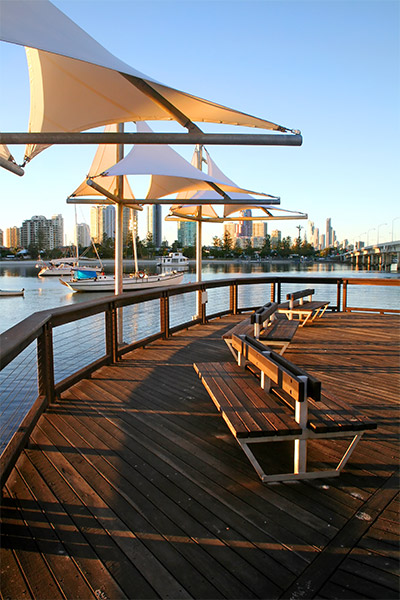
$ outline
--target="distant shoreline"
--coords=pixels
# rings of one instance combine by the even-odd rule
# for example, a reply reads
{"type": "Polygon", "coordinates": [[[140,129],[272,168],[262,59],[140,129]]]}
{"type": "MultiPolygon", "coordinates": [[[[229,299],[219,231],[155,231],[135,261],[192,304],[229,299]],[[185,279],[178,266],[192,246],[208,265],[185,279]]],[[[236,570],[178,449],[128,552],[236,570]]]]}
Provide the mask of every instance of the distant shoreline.
{"type": "MultiPolygon", "coordinates": [[[[294,260],[293,259],[271,258],[267,260],[255,261],[235,259],[212,259],[202,258],[202,264],[238,264],[242,265],[249,264],[302,264],[303,261],[294,260]]],[[[34,266],[40,261],[29,259],[22,259],[18,260],[14,259],[0,259],[0,265],[13,265],[17,266],[21,265],[30,266],[34,266]]],[[[139,259],[138,262],[141,265],[156,265],[159,261],[159,259],[139,259]]],[[[102,263],[107,267],[115,263],[114,259],[102,259],[102,263]]],[[[134,265],[134,260],[132,259],[123,259],[123,265],[134,265]]],[[[196,259],[189,259],[189,265],[194,266],[196,263],[196,259]]],[[[315,260],[305,261],[307,263],[316,262],[320,262],[315,260]]],[[[325,262],[335,262],[337,261],[327,260],[325,262]]]]}

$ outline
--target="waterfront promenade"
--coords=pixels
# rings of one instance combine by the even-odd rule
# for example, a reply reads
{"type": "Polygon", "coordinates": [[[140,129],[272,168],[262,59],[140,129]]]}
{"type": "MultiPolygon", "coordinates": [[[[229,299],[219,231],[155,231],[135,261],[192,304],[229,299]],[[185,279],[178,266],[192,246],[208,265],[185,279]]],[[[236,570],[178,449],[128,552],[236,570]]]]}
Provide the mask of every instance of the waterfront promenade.
{"type": "MultiPolygon", "coordinates": [[[[69,389],[40,418],[2,493],[2,597],[46,599],[67,598],[213,598],[398,598],[398,457],[399,315],[331,313],[309,327],[301,328],[285,356],[319,377],[324,387],[377,421],[378,429],[365,435],[339,478],[270,485],[262,484],[220,416],[195,373],[192,362],[234,360],[220,337],[242,316],[228,316],[178,332],[168,339],[158,340],[123,356],[117,364],[103,367],[69,389]]],[[[311,448],[310,461],[329,463],[341,455],[342,441],[325,441],[311,448]]],[[[284,445],[261,457],[271,469],[290,458],[290,448],[284,445]]]]}

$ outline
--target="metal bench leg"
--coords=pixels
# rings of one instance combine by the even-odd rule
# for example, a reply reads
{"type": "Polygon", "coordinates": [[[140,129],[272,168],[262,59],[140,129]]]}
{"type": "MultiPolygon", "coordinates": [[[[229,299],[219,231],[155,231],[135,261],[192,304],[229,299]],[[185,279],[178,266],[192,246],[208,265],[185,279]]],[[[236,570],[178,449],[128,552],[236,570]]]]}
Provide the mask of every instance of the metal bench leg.
{"type": "MultiPolygon", "coordinates": [[[[306,472],[307,468],[307,439],[296,439],[294,442],[294,473],[297,474],[306,472]]],[[[301,401],[295,401],[295,421],[299,424],[303,431],[307,428],[308,414],[307,389],[307,378],[302,376],[305,386],[305,398],[301,401]]]]}

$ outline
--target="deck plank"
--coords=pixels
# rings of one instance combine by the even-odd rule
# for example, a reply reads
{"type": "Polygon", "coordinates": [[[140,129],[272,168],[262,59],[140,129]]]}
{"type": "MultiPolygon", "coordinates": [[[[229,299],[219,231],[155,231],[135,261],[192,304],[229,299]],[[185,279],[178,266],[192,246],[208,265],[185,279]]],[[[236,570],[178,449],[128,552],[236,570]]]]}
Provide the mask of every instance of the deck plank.
{"type": "MultiPolygon", "coordinates": [[[[297,333],[285,356],[322,380],[324,389],[378,422],[378,430],[366,433],[339,478],[263,486],[214,406],[193,369],[192,362],[225,362],[233,359],[221,336],[243,317],[229,316],[179,333],[129,353],[116,365],[105,366],[68,390],[42,416],[9,479],[2,499],[2,597],[9,597],[13,584],[20,597],[128,598],[288,598],[307,589],[308,598],[396,597],[398,581],[396,566],[398,543],[398,490],[394,474],[398,469],[398,413],[399,367],[395,350],[399,341],[399,317],[392,315],[330,313],[297,333]]],[[[312,445],[309,458],[317,463],[328,463],[339,457],[343,442],[336,440],[312,445]]],[[[285,442],[277,452],[259,453],[271,468],[291,457],[290,443],[285,442]]]]}

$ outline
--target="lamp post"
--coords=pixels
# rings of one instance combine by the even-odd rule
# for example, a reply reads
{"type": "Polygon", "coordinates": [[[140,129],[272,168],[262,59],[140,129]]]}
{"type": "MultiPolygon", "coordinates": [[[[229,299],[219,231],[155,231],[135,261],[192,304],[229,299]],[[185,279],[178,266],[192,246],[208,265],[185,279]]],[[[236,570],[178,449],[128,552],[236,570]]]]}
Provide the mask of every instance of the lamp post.
{"type": "Polygon", "coordinates": [[[367,235],[367,232],[362,232],[364,233],[360,233],[358,237],[359,237],[359,242],[361,242],[361,239],[363,235],[367,235]]]}
{"type": "Polygon", "coordinates": [[[376,231],[376,228],[370,228],[372,229],[368,230],[367,235],[367,248],[369,245],[369,233],[372,231],[376,231]]]}
{"type": "Polygon", "coordinates": [[[381,226],[385,226],[388,224],[386,223],[381,223],[383,224],[379,224],[377,230],[377,245],[379,245],[379,230],[381,226]]]}
{"type": "Polygon", "coordinates": [[[393,219],[392,222],[392,232],[391,239],[392,243],[394,241],[393,236],[394,227],[393,226],[395,221],[399,219],[400,219],[400,217],[397,217],[393,219]]]}

